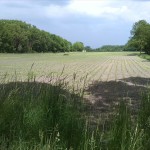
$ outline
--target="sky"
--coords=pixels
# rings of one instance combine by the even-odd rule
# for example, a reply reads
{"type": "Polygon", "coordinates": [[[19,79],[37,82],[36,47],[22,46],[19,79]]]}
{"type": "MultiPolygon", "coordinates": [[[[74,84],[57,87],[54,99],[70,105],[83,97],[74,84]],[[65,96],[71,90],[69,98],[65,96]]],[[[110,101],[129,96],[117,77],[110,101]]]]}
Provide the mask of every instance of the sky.
{"type": "Polygon", "coordinates": [[[85,46],[90,46],[93,48],[97,48],[103,45],[121,45],[126,44],[130,36],[130,32],[134,23],[140,20],[145,20],[150,23],[150,0],[0,0],[0,19],[14,19],[24,21],[37,27],[41,29],[60,36],[64,38],[73,43],[78,41],[83,42],[85,46]]]}

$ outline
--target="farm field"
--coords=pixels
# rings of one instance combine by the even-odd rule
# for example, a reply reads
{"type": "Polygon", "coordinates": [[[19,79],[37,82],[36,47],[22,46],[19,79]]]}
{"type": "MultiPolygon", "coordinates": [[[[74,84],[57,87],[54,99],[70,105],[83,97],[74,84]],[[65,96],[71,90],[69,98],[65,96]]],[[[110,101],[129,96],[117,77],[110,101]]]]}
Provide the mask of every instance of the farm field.
{"type": "Polygon", "coordinates": [[[63,53],[53,54],[49,53],[39,54],[0,54],[0,74],[1,76],[7,73],[7,74],[13,76],[11,75],[17,74],[18,77],[22,77],[27,76],[28,72],[31,70],[31,66],[33,72],[37,79],[42,76],[47,76],[53,73],[54,75],[58,75],[62,73],[63,70],[63,76],[66,76],[66,80],[67,79],[71,78],[74,73],[76,74],[78,79],[87,75],[88,77],[87,78],[88,82],[97,81],[116,81],[127,78],[132,77],[150,78],[150,62],[146,60],[142,59],[135,55],[138,53],[128,52],[115,52],[111,53],[107,52],[103,52],[101,53],[71,53],[68,55],[63,55],[63,53]]]}
{"type": "Polygon", "coordinates": [[[109,52],[93,53],[87,52],[89,53],[71,53],[68,55],[64,55],[63,53],[51,54],[53,53],[27,54],[0,54],[0,74],[3,78],[6,73],[10,80],[14,80],[17,76],[18,80],[26,80],[29,72],[32,72],[32,76],[35,76],[36,80],[40,82],[44,82],[48,83],[53,78],[54,79],[58,77],[63,79],[71,85],[74,84],[73,81],[74,79],[77,90],[83,89],[85,85],[86,87],[86,92],[85,97],[90,100],[91,103],[96,103],[96,108],[98,105],[98,101],[100,106],[109,106],[108,103],[111,102],[115,103],[115,99],[116,100],[120,98],[127,97],[130,99],[138,99],[141,91],[148,88],[150,77],[150,62],[137,56],[138,53],[134,52],[109,52]],[[103,99],[105,102],[101,103],[103,99]],[[84,83],[86,79],[86,85],[84,83]]]}
{"type": "Polygon", "coordinates": [[[69,82],[72,82],[73,78],[76,78],[76,84],[82,84],[83,79],[86,77],[86,81],[87,85],[88,85],[96,81],[97,82],[120,81],[122,80],[128,82],[129,84],[140,85],[147,85],[149,81],[150,75],[150,62],[141,58],[136,55],[139,53],[127,52],[104,52],[100,53],[70,53],[69,55],[65,55],[62,53],[54,54],[50,53],[38,54],[0,54],[0,76],[7,75],[10,79],[18,77],[17,78],[25,81],[30,71],[34,75],[37,81],[48,82],[51,77],[56,78],[54,77],[60,76],[69,82]]]}

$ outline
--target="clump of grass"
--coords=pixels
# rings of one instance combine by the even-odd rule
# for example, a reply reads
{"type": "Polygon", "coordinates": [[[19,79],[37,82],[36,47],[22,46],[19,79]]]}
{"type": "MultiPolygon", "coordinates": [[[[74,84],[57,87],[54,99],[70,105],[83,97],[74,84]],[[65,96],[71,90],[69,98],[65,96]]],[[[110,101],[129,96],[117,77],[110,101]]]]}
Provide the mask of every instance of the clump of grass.
{"type": "Polygon", "coordinates": [[[16,141],[23,143],[30,143],[32,146],[36,143],[42,142],[44,145],[49,139],[52,144],[57,143],[57,144],[69,149],[71,147],[77,147],[81,139],[84,125],[82,117],[80,111],[81,105],[78,107],[74,107],[76,102],[79,104],[80,100],[79,96],[62,89],[61,84],[53,85],[44,83],[32,82],[13,82],[5,84],[4,83],[0,85],[0,134],[3,139],[7,139],[5,144],[9,147],[13,143],[16,141]],[[60,139],[56,140],[56,137],[60,139]],[[43,138],[41,139],[41,134],[43,138]]]}
{"type": "Polygon", "coordinates": [[[146,54],[142,54],[138,56],[142,58],[145,59],[150,60],[150,55],[146,54]]]}
{"type": "Polygon", "coordinates": [[[138,118],[138,122],[141,130],[143,131],[143,135],[142,142],[146,150],[148,150],[150,146],[150,94],[148,91],[147,93],[143,93],[142,96],[142,100],[140,106],[138,118]]]}
{"type": "Polygon", "coordinates": [[[111,127],[110,132],[111,137],[108,145],[108,149],[115,150],[134,150],[141,149],[141,138],[143,135],[141,131],[142,131],[139,127],[137,120],[133,120],[133,118],[130,109],[127,104],[123,101],[121,101],[119,105],[119,109],[118,109],[117,113],[114,118],[114,121],[111,127]]]}

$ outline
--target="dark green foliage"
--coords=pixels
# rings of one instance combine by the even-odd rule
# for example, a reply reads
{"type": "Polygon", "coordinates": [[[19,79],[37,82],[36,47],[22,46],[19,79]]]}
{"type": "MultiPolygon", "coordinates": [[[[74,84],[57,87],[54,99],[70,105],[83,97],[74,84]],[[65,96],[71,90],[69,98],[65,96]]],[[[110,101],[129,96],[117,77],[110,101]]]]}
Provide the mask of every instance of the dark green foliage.
{"type": "MultiPolygon", "coordinates": [[[[60,138],[68,149],[72,146],[77,147],[79,143],[82,139],[81,139],[84,126],[83,121],[79,112],[79,108],[74,107],[76,102],[79,103],[81,98],[76,95],[72,94],[61,88],[61,85],[57,85],[53,86],[49,84],[30,82],[22,83],[24,82],[14,82],[16,83],[2,84],[0,86],[0,139],[3,135],[9,142],[7,143],[8,145],[12,142],[22,140],[30,143],[33,142],[41,142],[40,132],[44,138],[43,141],[44,143],[46,139],[51,139],[51,142],[55,142],[57,134],[59,134],[60,138]]],[[[80,106],[81,109],[81,103],[80,106]]]]}
{"type": "Polygon", "coordinates": [[[94,51],[103,52],[115,52],[124,51],[125,49],[126,48],[122,45],[105,45],[101,47],[94,50],[94,51]]]}
{"type": "Polygon", "coordinates": [[[112,132],[111,130],[112,138],[112,139],[109,146],[110,146],[109,148],[113,150],[120,150],[123,145],[124,148],[122,149],[127,150],[129,145],[130,145],[131,135],[131,114],[129,110],[123,101],[121,101],[120,104],[118,112],[115,117],[114,124],[112,127],[112,132]]]}
{"type": "Polygon", "coordinates": [[[148,23],[144,20],[141,20],[137,22],[133,25],[133,27],[131,31],[131,36],[127,44],[126,45],[127,49],[131,49],[135,50],[135,48],[138,52],[139,50],[141,54],[142,50],[143,51],[148,54],[150,54],[150,24],[148,23]]]}
{"type": "Polygon", "coordinates": [[[139,117],[138,119],[140,127],[142,130],[144,134],[142,141],[145,148],[145,150],[149,150],[150,144],[150,108],[149,110],[150,106],[150,93],[144,93],[143,96],[141,103],[141,106],[139,112],[139,117]]]}
{"type": "Polygon", "coordinates": [[[89,46],[85,46],[84,49],[88,52],[93,52],[94,50],[89,46]]]}
{"type": "Polygon", "coordinates": [[[39,29],[34,26],[31,25],[21,21],[15,20],[0,20],[0,51],[1,53],[5,52],[10,53],[20,53],[39,52],[67,52],[71,50],[71,48],[72,44],[68,41],[58,36],[39,29]]]}

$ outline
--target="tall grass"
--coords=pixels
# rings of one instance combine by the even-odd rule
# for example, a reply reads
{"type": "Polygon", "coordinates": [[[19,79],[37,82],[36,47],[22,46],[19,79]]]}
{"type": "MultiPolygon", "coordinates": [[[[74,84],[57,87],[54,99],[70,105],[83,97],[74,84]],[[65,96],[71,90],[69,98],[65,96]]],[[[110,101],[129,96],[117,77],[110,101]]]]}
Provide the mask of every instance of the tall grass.
{"type": "Polygon", "coordinates": [[[34,77],[31,73],[30,78],[25,82],[17,82],[16,80],[13,82],[4,82],[0,84],[0,149],[17,150],[15,149],[24,150],[93,150],[148,150],[150,146],[150,93],[143,94],[141,102],[137,116],[133,118],[129,106],[123,101],[121,101],[116,111],[116,113],[107,124],[103,124],[103,128],[99,122],[93,127],[88,119],[84,115],[83,90],[82,94],[74,91],[71,92],[67,90],[65,82],[60,81],[52,84],[50,84],[35,82],[34,77]]]}
{"type": "Polygon", "coordinates": [[[63,148],[77,147],[78,143],[81,139],[84,125],[81,113],[82,106],[80,104],[80,97],[76,94],[70,93],[66,90],[62,89],[62,84],[57,83],[53,85],[49,84],[34,82],[30,82],[28,79],[28,82],[13,82],[6,84],[1,84],[0,87],[0,129],[1,141],[5,141],[6,147],[14,147],[10,144],[18,142],[25,143],[28,145],[35,145],[39,143],[43,144],[47,143],[47,139],[50,143],[50,145],[59,146],[63,148]],[[81,107],[77,107],[78,104],[81,107]]]}
{"type": "Polygon", "coordinates": [[[146,54],[142,53],[144,54],[138,55],[142,58],[145,59],[150,60],[150,55],[146,54]]]}

